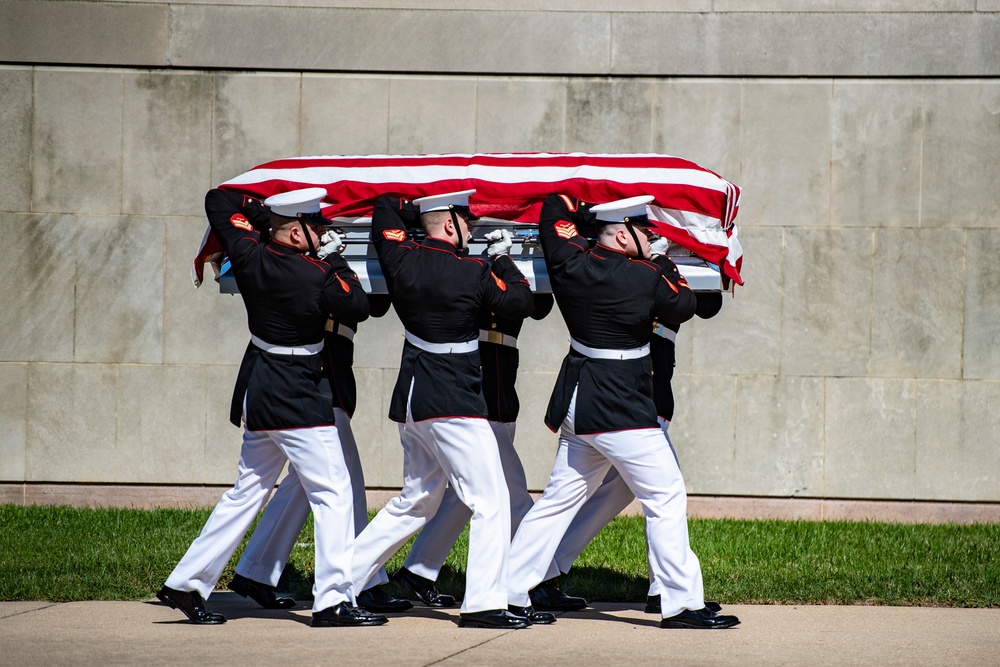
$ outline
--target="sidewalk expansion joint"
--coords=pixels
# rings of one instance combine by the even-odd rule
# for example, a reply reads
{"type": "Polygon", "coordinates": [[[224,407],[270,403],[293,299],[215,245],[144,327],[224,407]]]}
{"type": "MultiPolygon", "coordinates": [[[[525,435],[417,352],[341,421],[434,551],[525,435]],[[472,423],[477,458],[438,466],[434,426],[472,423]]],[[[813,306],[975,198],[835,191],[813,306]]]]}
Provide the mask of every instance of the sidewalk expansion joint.
{"type": "Polygon", "coordinates": [[[445,662],[457,656],[482,646],[501,637],[516,631],[517,630],[508,630],[504,631],[501,631],[497,634],[477,644],[465,648],[452,654],[443,657],[423,665],[421,667],[431,667],[445,662]]]}

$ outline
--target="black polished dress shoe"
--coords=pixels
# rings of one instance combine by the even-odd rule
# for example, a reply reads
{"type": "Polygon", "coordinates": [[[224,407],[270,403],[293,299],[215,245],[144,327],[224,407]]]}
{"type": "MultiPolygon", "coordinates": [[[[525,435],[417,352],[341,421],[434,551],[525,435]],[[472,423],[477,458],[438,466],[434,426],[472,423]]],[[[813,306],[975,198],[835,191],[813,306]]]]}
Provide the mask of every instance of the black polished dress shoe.
{"type": "Polygon", "coordinates": [[[556,623],[556,617],[551,613],[535,610],[532,606],[524,607],[511,605],[507,608],[513,615],[524,617],[533,625],[544,625],[556,623]]]}
{"type": "Polygon", "coordinates": [[[577,611],[588,607],[588,602],[584,598],[569,596],[562,592],[559,587],[557,577],[542,582],[529,592],[532,605],[537,611],[577,611]]]}
{"type": "Polygon", "coordinates": [[[178,609],[184,613],[192,623],[208,625],[222,624],[226,622],[225,617],[219,614],[208,612],[204,606],[204,600],[197,591],[181,591],[164,586],[155,594],[159,600],[171,608],[178,609]]]}
{"type": "MultiPolygon", "coordinates": [[[[659,594],[654,596],[647,596],[645,608],[645,613],[657,614],[661,614],[661,599],[659,594]]],[[[705,608],[709,611],[716,614],[720,612],[722,608],[719,602],[713,601],[705,601],[705,608]]]]}
{"type": "Polygon", "coordinates": [[[311,621],[311,627],[373,626],[386,624],[389,620],[384,616],[366,611],[347,602],[343,602],[336,605],[313,613],[311,621]]]}
{"type": "Polygon", "coordinates": [[[413,573],[405,568],[401,568],[392,576],[392,581],[403,588],[413,593],[421,602],[430,607],[442,608],[455,606],[456,600],[453,596],[441,593],[436,589],[435,582],[413,573]]]}
{"type": "Polygon", "coordinates": [[[388,593],[384,585],[379,585],[363,591],[357,597],[358,606],[370,612],[380,613],[405,611],[413,607],[412,602],[394,597],[388,593]]]}
{"type": "Polygon", "coordinates": [[[499,609],[476,612],[460,613],[459,627],[470,627],[496,629],[518,629],[527,627],[532,623],[525,617],[516,615],[505,609],[499,609]]]}
{"type": "Polygon", "coordinates": [[[736,616],[726,615],[718,615],[705,608],[697,610],[685,610],[674,616],[662,619],[660,626],[662,628],[691,629],[726,629],[737,625],[741,622],[736,616]]]}
{"type": "Polygon", "coordinates": [[[249,597],[255,601],[262,607],[266,609],[287,609],[296,606],[296,600],[289,598],[276,596],[274,587],[248,578],[236,573],[229,585],[229,589],[245,598],[249,597]]]}

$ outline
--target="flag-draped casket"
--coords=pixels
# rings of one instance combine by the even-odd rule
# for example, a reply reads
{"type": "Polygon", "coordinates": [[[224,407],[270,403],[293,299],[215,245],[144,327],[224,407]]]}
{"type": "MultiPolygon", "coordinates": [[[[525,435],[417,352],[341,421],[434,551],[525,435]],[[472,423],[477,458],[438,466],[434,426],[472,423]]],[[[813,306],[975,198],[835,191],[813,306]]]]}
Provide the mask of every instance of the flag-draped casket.
{"type": "MultiPolygon", "coordinates": [[[[476,189],[469,206],[479,217],[521,225],[537,223],[542,201],[552,193],[566,194],[595,204],[638,195],[654,196],[647,211],[658,233],[718,269],[721,285],[741,284],[742,251],[734,222],[738,211],[740,189],[717,174],[683,158],[657,154],[589,154],[525,153],[521,154],[452,154],[401,156],[317,156],[282,159],[262,164],[224,183],[220,187],[263,199],[281,192],[308,187],[323,187],[329,193],[323,209],[324,216],[349,231],[369,221],[374,200],[384,194],[411,199],[452,191],[476,189]]],[[[202,281],[204,263],[221,249],[208,232],[194,264],[192,277],[197,287],[202,281]]],[[[357,260],[349,255],[353,267],[357,260]]]]}

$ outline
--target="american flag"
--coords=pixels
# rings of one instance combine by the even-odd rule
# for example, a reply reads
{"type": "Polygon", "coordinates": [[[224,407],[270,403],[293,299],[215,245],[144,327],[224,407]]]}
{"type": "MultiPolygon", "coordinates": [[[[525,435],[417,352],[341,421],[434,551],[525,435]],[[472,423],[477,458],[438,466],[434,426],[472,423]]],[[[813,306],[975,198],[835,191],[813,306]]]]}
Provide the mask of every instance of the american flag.
{"type": "MultiPolygon", "coordinates": [[[[734,222],[739,206],[740,188],[711,171],[683,158],[659,154],[488,153],[397,156],[314,156],[280,159],[260,165],[218,186],[262,199],[288,190],[324,186],[329,194],[322,213],[333,222],[348,223],[370,219],[373,203],[380,194],[413,199],[423,196],[475,188],[469,207],[478,216],[524,223],[537,223],[542,201],[552,193],[566,194],[596,204],[639,195],[651,195],[655,199],[648,207],[649,218],[657,223],[655,231],[719,267],[725,277],[741,285],[742,250],[734,222]]],[[[207,231],[191,274],[196,286],[201,285],[205,260],[222,249],[207,231]]]]}

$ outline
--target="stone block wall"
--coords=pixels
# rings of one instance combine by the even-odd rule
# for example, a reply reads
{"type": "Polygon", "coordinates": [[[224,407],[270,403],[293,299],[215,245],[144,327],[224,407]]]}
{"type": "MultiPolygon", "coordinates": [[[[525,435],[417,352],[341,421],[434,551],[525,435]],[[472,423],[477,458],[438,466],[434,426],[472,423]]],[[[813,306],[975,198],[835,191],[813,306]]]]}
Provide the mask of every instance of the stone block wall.
{"type": "MultiPolygon", "coordinates": [[[[228,484],[233,480],[241,433],[227,422],[229,394],[248,334],[240,300],[189,284],[189,265],[205,227],[201,201],[206,189],[263,161],[293,155],[525,150],[670,153],[693,159],[745,188],[737,224],[746,255],[745,282],[716,319],[685,324],[678,339],[677,410],[671,433],[693,495],[1000,502],[1000,348],[994,343],[1000,323],[1000,195],[1000,4],[992,0],[768,1],[691,0],[672,3],[517,0],[502,10],[482,0],[427,3],[375,0],[296,2],[0,2],[0,224],[8,245],[0,294],[0,483],[228,484]]],[[[369,487],[398,487],[402,464],[395,426],[385,418],[403,336],[393,313],[360,325],[356,362],[361,401],[354,422],[369,487]]],[[[569,337],[557,312],[523,328],[518,445],[533,489],[544,487],[557,443],[540,419],[569,337]]]]}

